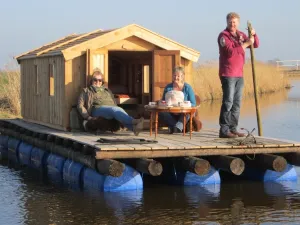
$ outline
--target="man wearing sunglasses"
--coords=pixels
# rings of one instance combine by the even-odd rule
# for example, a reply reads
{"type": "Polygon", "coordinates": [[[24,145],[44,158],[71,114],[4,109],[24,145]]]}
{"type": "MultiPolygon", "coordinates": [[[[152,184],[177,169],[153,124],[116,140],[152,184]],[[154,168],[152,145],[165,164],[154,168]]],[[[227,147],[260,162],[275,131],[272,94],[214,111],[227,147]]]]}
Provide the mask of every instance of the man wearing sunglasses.
{"type": "Polygon", "coordinates": [[[103,86],[103,74],[98,70],[93,73],[92,77],[91,84],[88,88],[84,88],[78,99],[77,108],[84,120],[83,124],[86,131],[86,125],[87,121],[92,120],[97,117],[102,117],[106,119],[114,119],[118,121],[122,124],[128,129],[134,132],[136,136],[143,130],[143,116],[139,119],[134,119],[127,114],[122,108],[117,106],[112,93],[109,89],[103,86]]]}

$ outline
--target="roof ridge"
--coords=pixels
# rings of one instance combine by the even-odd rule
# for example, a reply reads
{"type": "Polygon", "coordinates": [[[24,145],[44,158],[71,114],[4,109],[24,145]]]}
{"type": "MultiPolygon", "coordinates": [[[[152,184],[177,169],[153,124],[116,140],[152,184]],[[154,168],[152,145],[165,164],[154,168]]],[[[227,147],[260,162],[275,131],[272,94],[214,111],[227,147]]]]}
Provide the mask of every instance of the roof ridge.
{"type": "Polygon", "coordinates": [[[77,33],[73,33],[69,35],[68,35],[54,41],[43,45],[39,47],[34,49],[21,54],[14,57],[16,59],[28,54],[31,52],[37,51],[37,50],[49,45],[54,44],[56,42],[58,42],[68,37],[75,36],[76,34],[77,33]]]}
{"type": "Polygon", "coordinates": [[[102,29],[99,29],[95,30],[91,32],[85,33],[82,35],[80,35],[74,38],[61,43],[53,46],[49,48],[45,49],[44,50],[37,53],[36,55],[38,56],[44,53],[52,50],[58,47],[60,47],[64,45],[74,41],[90,35],[97,32],[102,31],[103,31],[102,29]]]}

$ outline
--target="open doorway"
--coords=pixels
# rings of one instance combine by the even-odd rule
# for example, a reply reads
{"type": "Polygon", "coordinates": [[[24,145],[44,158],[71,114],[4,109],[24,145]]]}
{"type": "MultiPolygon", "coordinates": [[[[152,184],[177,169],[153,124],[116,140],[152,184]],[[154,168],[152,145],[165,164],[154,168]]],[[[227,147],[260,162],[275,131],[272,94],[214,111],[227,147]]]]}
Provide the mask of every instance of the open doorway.
{"type": "Polygon", "coordinates": [[[109,51],[108,58],[108,86],[115,95],[118,104],[127,104],[144,105],[151,101],[152,85],[152,51],[109,51]]]}

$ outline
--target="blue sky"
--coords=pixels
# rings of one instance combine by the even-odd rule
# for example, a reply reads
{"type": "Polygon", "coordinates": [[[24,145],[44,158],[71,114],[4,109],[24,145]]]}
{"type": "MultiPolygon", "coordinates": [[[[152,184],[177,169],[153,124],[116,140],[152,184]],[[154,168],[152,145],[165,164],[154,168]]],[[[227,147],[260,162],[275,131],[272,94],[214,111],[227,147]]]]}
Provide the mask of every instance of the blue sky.
{"type": "Polygon", "coordinates": [[[201,53],[199,62],[218,59],[217,36],[226,27],[226,13],[233,11],[238,12],[241,17],[240,30],[245,31],[247,20],[251,21],[259,36],[262,46],[254,52],[257,59],[265,61],[276,58],[285,59],[300,59],[300,46],[299,42],[300,30],[300,0],[262,0],[242,1],[234,0],[230,1],[214,0],[205,1],[197,0],[153,0],[149,1],[137,0],[112,0],[108,1],[96,0],[53,0],[49,1],[33,0],[20,1],[14,0],[1,0],[1,11],[0,15],[1,27],[0,41],[1,45],[0,58],[0,69],[14,56],[73,33],[89,32],[98,29],[108,29],[121,27],[133,23],[138,24],[197,50],[201,53]]]}

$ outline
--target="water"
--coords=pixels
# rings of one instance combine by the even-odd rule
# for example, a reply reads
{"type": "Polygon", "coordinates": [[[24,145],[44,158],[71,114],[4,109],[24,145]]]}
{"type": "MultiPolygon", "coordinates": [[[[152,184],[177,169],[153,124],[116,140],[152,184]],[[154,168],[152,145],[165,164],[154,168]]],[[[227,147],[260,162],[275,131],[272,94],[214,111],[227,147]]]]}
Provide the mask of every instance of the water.
{"type": "MultiPolygon", "coordinates": [[[[224,182],[220,185],[214,185],[205,187],[178,187],[162,185],[153,185],[142,191],[134,191],[119,193],[100,193],[94,194],[69,190],[51,185],[42,181],[38,175],[24,169],[16,170],[5,165],[0,165],[0,224],[262,224],[300,224],[300,182],[268,183],[245,181],[224,182]]],[[[265,96],[261,99],[261,109],[264,135],[273,137],[300,141],[300,80],[293,80],[294,87],[289,91],[265,96]]],[[[201,116],[205,127],[218,129],[218,118],[220,103],[210,104],[206,103],[201,106],[201,116]]],[[[242,108],[240,126],[250,130],[256,126],[254,103],[253,99],[244,99],[242,108]]],[[[297,172],[300,177],[300,169],[296,168],[297,172]]]]}

